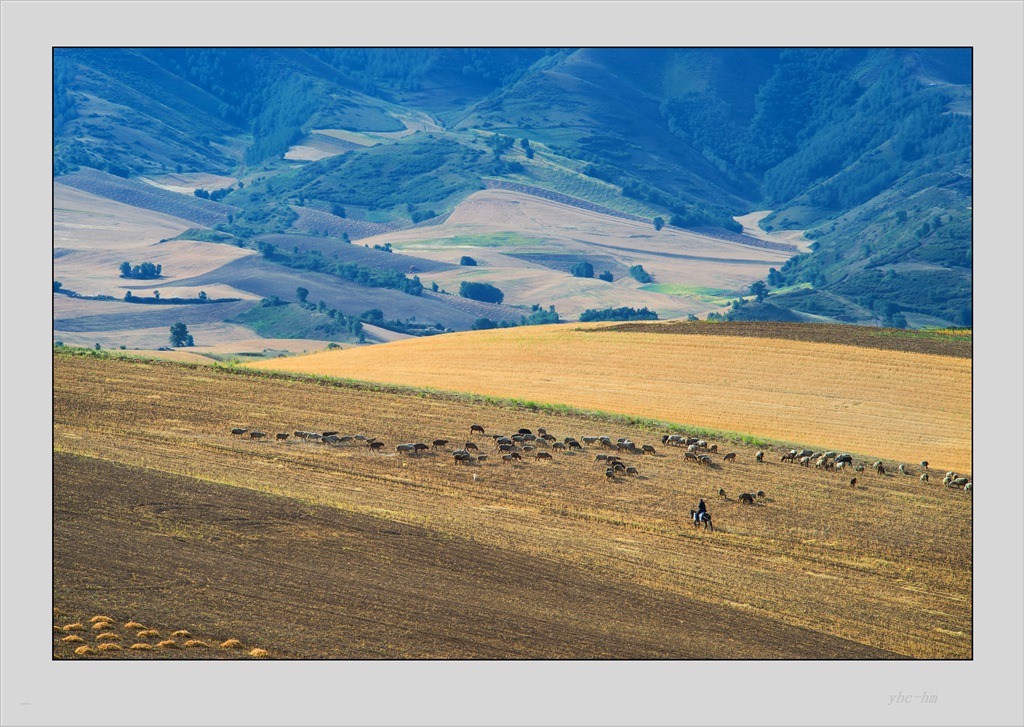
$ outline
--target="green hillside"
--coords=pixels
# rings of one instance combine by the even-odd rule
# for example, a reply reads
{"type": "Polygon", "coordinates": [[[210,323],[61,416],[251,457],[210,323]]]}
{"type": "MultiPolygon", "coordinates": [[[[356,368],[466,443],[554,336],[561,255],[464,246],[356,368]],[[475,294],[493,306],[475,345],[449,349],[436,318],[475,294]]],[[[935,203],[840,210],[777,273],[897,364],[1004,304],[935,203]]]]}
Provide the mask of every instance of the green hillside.
{"type": "Polygon", "coordinates": [[[971,49],[684,48],[520,49],[81,48],[54,51],[54,176],[95,168],[124,178],[172,173],[210,173],[246,179],[221,200],[239,209],[219,229],[246,238],[295,230],[299,207],[347,219],[351,231],[394,230],[442,216],[491,179],[514,182],[671,225],[738,234],[736,216],[771,209],[760,225],[767,231],[803,230],[814,241],[813,252],[793,258],[766,281],[770,289],[808,283],[813,289],[772,296],[774,306],[841,321],[893,325],[933,318],[945,325],[971,325],[972,203],[971,49]],[[371,145],[343,144],[324,158],[303,161],[285,154],[314,130],[335,130],[371,145]]]}

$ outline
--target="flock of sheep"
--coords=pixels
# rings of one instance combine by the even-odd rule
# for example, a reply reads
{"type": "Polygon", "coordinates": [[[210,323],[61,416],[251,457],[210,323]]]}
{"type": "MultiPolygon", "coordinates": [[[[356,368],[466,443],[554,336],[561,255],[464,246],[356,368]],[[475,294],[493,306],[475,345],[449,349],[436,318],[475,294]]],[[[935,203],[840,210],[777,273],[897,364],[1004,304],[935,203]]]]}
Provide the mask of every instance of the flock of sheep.
{"type": "MultiPolygon", "coordinates": [[[[620,475],[639,476],[639,466],[625,463],[624,456],[656,455],[655,446],[648,444],[638,445],[624,436],[614,440],[607,436],[564,437],[560,440],[542,428],[535,431],[524,427],[509,435],[499,434],[487,435],[483,426],[474,423],[469,429],[470,439],[454,445],[449,439],[433,439],[430,444],[423,442],[402,443],[395,446],[396,455],[415,456],[428,450],[450,451],[455,465],[467,465],[487,461],[490,455],[471,439],[475,436],[491,437],[494,447],[493,454],[504,464],[514,465],[529,457],[539,461],[552,460],[554,452],[584,451],[584,446],[610,450],[597,453],[595,460],[605,466],[604,477],[610,481],[620,475]]],[[[780,461],[835,472],[850,470],[859,473],[865,472],[866,465],[854,462],[852,455],[833,451],[819,452],[807,449],[799,450],[793,449],[782,454],[780,461]]],[[[279,432],[273,436],[278,441],[286,441],[291,436],[304,441],[338,446],[353,443],[366,446],[371,452],[381,452],[386,443],[361,434],[341,435],[336,431],[296,431],[291,434],[279,432]]],[[[662,446],[684,448],[684,462],[710,467],[714,463],[711,455],[718,454],[718,445],[698,437],[676,434],[662,436],[662,446]]],[[[972,492],[972,484],[969,479],[954,472],[946,472],[943,485],[972,492]]],[[[269,435],[256,429],[234,428],[230,432],[236,436],[248,435],[251,440],[267,439],[269,435]]],[[[756,498],[765,498],[763,490],[752,493],[742,493],[736,498],[740,503],[754,504],[756,498]]],[[[875,461],[870,468],[878,475],[886,475],[886,466],[880,461],[875,461]]],[[[921,482],[929,482],[928,461],[921,461],[921,482]]],[[[896,471],[909,477],[915,474],[908,465],[899,464],[896,471]]],[[[720,458],[723,463],[737,461],[737,452],[728,452],[720,458]]],[[[765,452],[760,449],[753,458],[759,463],[764,462],[765,452]]],[[[719,489],[719,497],[729,499],[724,489],[719,489]]],[[[857,484],[857,476],[850,479],[851,488],[857,484]]]]}

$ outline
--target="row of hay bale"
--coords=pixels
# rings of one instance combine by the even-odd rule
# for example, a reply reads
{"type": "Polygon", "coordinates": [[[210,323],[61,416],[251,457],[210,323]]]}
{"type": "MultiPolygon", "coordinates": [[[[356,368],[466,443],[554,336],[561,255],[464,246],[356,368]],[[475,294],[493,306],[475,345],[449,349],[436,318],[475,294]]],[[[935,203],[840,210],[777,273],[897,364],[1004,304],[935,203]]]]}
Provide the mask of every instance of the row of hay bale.
{"type": "MultiPolygon", "coordinates": [[[[98,615],[91,618],[88,627],[79,621],[63,625],[53,625],[53,631],[62,633],[73,632],[59,640],[63,643],[72,644],[82,644],[74,649],[76,655],[89,655],[101,652],[120,651],[124,648],[116,642],[121,640],[121,636],[117,633],[113,617],[98,615]],[[93,631],[98,632],[95,638],[96,647],[91,646],[76,632],[93,631]]],[[[132,619],[123,625],[125,631],[134,631],[130,640],[135,641],[128,649],[135,651],[142,651],[154,649],[209,648],[210,644],[200,639],[194,638],[188,630],[180,629],[170,633],[170,638],[163,638],[157,629],[151,629],[132,619]],[[161,639],[157,642],[147,641],[140,641],[140,639],[161,639]],[[185,639],[180,645],[176,639],[185,639]]],[[[222,642],[217,646],[227,649],[242,649],[242,643],[233,637],[222,642]]],[[[254,657],[266,657],[269,653],[265,649],[255,648],[247,652],[254,657]]],[[[54,616],[60,613],[55,607],[54,616]]]]}

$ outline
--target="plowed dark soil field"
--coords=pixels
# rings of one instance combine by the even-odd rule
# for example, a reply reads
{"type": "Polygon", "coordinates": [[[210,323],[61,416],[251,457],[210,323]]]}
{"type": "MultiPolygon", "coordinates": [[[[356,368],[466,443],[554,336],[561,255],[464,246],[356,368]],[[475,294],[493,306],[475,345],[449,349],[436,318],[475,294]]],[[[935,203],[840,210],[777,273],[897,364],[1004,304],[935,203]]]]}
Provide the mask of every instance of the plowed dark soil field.
{"type": "Polygon", "coordinates": [[[722,439],[709,467],[685,463],[682,448],[662,446],[660,432],[593,419],[442,396],[162,362],[62,354],[54,357],[54,655],[59,658],[612,659],[812,659],[971,658],[971,531],[969,494],[909,477],[863,473],[854,487],[846,476],[782,463],[774,450],[757,464],[752,448],[722,439]],[[544,428],[558,437],[619,436],[655,447],[654,455],[623,454],[638,474],[607,477],[596,444],[504,464],[490,433],[514,434],[519,427],[544,428]],[[386,447],[375,453],[355,438],[336,445],[297,440],[293,431],[327,431],[378,438],[386,447]],[[715,520],[715,531],[694,530],[688,514],[702,496],[715,520]],[[488,459],[456,465],[451,451],[471,440],[488,459]],[[269,435],[264,441],[231,434],[232,427],[257,428],[269,435]],[[400,454],[395,446],[411,441],[429,445],[419,454],[400,454]],[[752,506],[739,503],[738,493],[764,491],[752,506]],[[93,629],[96,615],[110,616],[110,628],[93,629]],[[470,434],[470,424],[484,425],[488,435],[470,434]],[[221,647],[236,638],[239,649],[221,647]]]}

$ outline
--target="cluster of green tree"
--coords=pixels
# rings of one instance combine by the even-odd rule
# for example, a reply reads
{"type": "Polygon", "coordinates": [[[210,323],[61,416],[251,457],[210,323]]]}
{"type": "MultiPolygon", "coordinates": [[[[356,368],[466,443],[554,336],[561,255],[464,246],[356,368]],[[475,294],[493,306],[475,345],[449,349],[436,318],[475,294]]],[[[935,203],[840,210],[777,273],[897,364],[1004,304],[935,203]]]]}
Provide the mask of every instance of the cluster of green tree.
{"type": "Polygon", "coordinates": [[[463,281],[460,284],[459,295],[465,298],[486,302],[501,304],[504,299],[504,293],[497,287],[488,283],[482,283],[463,281]]]}
{"type": "Polygon", "coordinates": [[[194,195],[199,198],[217,201],[224,198],[232,191],[231,187],[210,191],[200,188],[194,189],[194,195]]]}
{"type": "Polygon", "coordinates": [[[291,252],[281,251],[271,243],[259,241],[258,245],[262,246],[261,251],[265,258],[290,268],[325,273],[368,287],[395,289],[416,297],[422,293],[423,286],[418,276],[408,277],[398,271],[374,268],[350,262],[336,262],[328,259],[318,250],[295,250],[291,252]]]}
{"type": "Polygon", "coordinates": [[[577,263],[576,263],[571,267],[570,272],[574,277],[587,278],[594,278],[594,269],[592,264],[586,261],[582,261],[577,263]]]}
{"type": "Polygon", "coordinates": [[[195,228],[190,228],[172,238],[161,239],[162,242],[181,240],[185,240],[207,242],[230,242],[231,236],[225,233],[209,229],[195,228]]]}
{"type": "Polygon", "coordinates": [[[169,298],[161,297],[160,290],[154,290],[152,296],[141,296],[133,294],[131,291],[126,291],[122,301],[137,304],[189,305],[234,302],[241,300],[240,298],[210,298],[205,291],[200,291],[196,298],[189,298],[173,297],[169,298]]]}
{"type": "Polygon", "coordinates": [[[579,322],[606,321],[626,321],[657,320],[659,315],[655,312],[650,310],[646,307],[640,309],[636,309],[631,307],[620,307],[618,308],[594,309],[584,310],[580,315],[579,322]]]}
{"type": "Polygon", "coordinates": [[[431,324],[417,322],[414,316],[404,321],[399,319],[386,320],[383,313],[380,309],[371,309],[359,314],[359,320],[389,330],[415,336],[429,336],[452,331],[437,321],[431,324]]]}
{"type": "Polygon", "coordinates": [[[155,279],[160,277],[162,272],[162,266],[158,264],[156,265],[150,262],[144,262],[134,267],[127,261],[121,263],[119,268],[120,272],[120,277],[132,279],[155,279]]]}
{"type": "Polygon", "coordinates": [[[483,330],[497,328],[507,328],[525,326],[561,323],[560,317],[552,304],[546,310],[537,304],[533,304],[530,315],[520,317],[519,321],[494,321],[486,317],[482,317],[475,320],[472,326],[472,330],[483,330]]]}
{"type": "Polygon", "coordinates": [[[297,287],[296,292],[297,304],[300,308],[327,316],[335,322],[335,326],[329,326],[323,329],[328,335],[334,335],[345,332],[352,337],[358,339],[360,343],[365,342],[365,334],[363,333],[362,316],[348,316],[338,309],[328,307],[325,301],[321,300],[315,305],[308,300],[309,290],[303,287],[297,287]]]}
{"type": "Polygon", "coordinates": [[[463,266],[477,266],[477,261],[470,256],[461,256],[459,264],[463,266]]]}
{"type": "Polygon", "coordinates": [[[644,269],[642,265],[639,264],[629,267],[629,274],[640,283],[645,284],[652,283],[653,279],[648,272],[644,269]]]}

